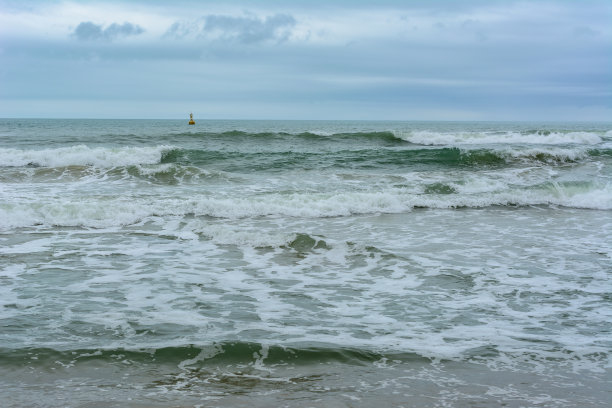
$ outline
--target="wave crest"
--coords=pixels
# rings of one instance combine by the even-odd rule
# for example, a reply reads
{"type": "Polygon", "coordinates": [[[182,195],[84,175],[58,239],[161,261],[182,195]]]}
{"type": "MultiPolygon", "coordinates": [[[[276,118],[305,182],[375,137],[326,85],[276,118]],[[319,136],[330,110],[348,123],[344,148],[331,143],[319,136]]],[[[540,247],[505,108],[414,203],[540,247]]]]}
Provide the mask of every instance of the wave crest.
{"type": "Polygon", "coordinates": [[[521,132],[450,132],[446,133],[427,131],[409,131],[407,132],[397,132],[396,135],[400,138],[410,143],[424,145],[448,145],[452,146],[461,145],[486,144],[535,144],[548,145],[571,144],[579,144],[594,145],[602,142],[602,137],[596,133],[588,132],[555,132],[543,131],[521,132]]]}
{"type": "Polygon", "coordinates": [[[165,153],[173,151],[173,147],[169,146],[139,147],[91,147],[84,145],[38,150],[0,149],[0,167],[57,167],[80,166],[93,166],[103,168],[160,163],[165,153]]]}
{"type": "MultiPolygon", "coordinates": [[[[491,206],[561,206],[565,207],[604,210],[612,210],[612,185],[599,183],[563,183],[549,182],[529,187],[507,185],[506,181],[498,180],[493,184],[488,179],[478,179],[466,184],[448,183],[433,186],[428,183],[413,188],[396,188],[375,192],[362,192],[269,194],[249,196],[216,197],[207,195],[155,198],[126,196],[81,198],[75,201],[68,198],[56,197],[42,199],[35,203],[27,202],[0,203],[0,229],[39,226],[89,227],[100,228],[125,226],[156,217],[184,217],[188,216],[232,219],[281,216],[301,218],[320,218],[349,216],[359,214],[396,213],[409,212],[416,208],[452,209],[457,208],[483,208],[491,206]]],[[[306,246],[315,247],[319,245],[310,238],[297,241],[290,235],[252,237],[241,232],[211,229],[199,231],[220,243],[237,244],[246,243],[264,246],[295,245],[298,249],[306,246]]]]}

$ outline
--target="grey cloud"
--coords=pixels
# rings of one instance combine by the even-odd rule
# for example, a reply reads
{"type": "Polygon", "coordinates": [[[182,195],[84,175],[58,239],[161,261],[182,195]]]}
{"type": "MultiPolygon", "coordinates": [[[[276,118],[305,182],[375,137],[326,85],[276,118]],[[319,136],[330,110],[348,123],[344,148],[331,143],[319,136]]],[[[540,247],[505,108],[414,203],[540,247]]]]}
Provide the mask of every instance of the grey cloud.
{"type": "Polygon", "coordinates": [[[224,35],[231,38],[235,38],[244,43],[251,43],[269,40],[285,40],[289,34],[288,30],[295,25],[296,21],[292,16],[284,14],[278,14],[268,17],[265,20],[254,17],[231,17],[227,16],[211,15],[206,18],[205,31],[219,31],[224,35]]]}
{"type": "Polygon", "coordinates": [[[264,18],[249,15],[245,16],[237,17],[225,15],[212,15],[204,16],[194,21],[188,22],[176,22],[169,28],[165,35],[167,37],[182,38],[188,36],[205,37],[217,37],[226,40],[234,40],[246,44],[258,43],[266,41],[275,41],[280,42],[286,40],[291,33],[291,29],[295,26],[296,21],[293,16],[286,14],[278,14],[264,18]]]}
{"type": "Polygon", "coordinates": [[[82,22],[77,26],[72,35],[77,38],[81,40],[93,40],[103,38],[103,31],[101,25],[97,25],[91,22],[82,22]]]}
{"type": "Polygon", "coordinates": [[[92,22],[81,22],[76,28],[72,34],[72,36],[80,40],[104,40],[109,41],[120,37],[124,37],[138,35],[144,32],[143,28],[137,25],[127,22],[120,24],[114,23],[103,29],[103,26],[92,22]]]}
{"type": "Polygon", "coordinates": [[[181,39],[192,35],[196,35],[200,33],[203,29],[204,23],[198,20],[190,22],[182,21],[178,21],[172,24],[162,37],[165,38],[170,38],[181,39]]]}

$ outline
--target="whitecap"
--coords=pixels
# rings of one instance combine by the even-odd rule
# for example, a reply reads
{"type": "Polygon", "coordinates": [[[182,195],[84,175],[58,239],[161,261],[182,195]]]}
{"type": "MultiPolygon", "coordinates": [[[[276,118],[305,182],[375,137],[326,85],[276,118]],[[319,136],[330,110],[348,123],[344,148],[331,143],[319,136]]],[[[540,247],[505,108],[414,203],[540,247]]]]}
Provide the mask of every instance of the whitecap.
{"type": "Polygon", "coordinates": [[[594,145],[602,142],[602,138],[598,134],[590,132],[552,132],[526,133],[513,131],[503,132],[448,132],[448,133],[429,131],[411,131],[409,132],[397,132],[396,136],[411,143],[425,145],[451,145],[498,144],[540,144],[545,145],[568,144],[581,144],[594,145]]]}
{"type": "Polygon", "coordinates": [[[25,166],[46,167],[91,166],[106,168],[111,167],[160,163],[163,153],[172,149],[172,147],[163,145],[151,147],[91,147],[84,145],[75,145],[77,146],[64,147],[52,149],[30,150],[0,148],[0,167],[21,167],[25,166]]]}

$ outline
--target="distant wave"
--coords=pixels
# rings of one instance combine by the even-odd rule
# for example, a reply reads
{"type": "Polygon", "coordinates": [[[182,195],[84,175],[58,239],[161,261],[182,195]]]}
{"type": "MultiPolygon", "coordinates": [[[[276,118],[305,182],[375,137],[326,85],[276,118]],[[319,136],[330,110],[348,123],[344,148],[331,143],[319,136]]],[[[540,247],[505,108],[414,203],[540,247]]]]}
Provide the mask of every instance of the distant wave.
{"type": "Polygon", "coordinates": [[[328,141],[336,139],[341,140],[352,140],[365,139],[385,141],[395,143],[404,143],[404,140],[391,131],[352,132],[344,132],[336,133],[328,131],[318,130],[314,130],[294,133],[279,131],[281,132],[248,132],[240,130],[232,130],[219,133],[207,132],[200,132],[180,133],[176,136],[183,136],[193,138],[200,138],[205,139],[211,137],[215,137],[230,138],[234,140],[242,138],[247,139],[282,139],[293,138],[313,140],[328,141]]]}
{"type": "Polygon", "coordinates": [[[539,144],[543,145],[568,144],[579,144],[594,145],[602,142],[602,136],[595,133],[589,132],[562,132],[540,131],[518,132],[514,131],[506,132],[450,132],[446,133],[427,131],[408,131],[406,132],[397,132],[396,136],[411,143],[425,145],[448,145],[452,146],[478,144],[539,144]]]}
{"type": "Polygon", "coordinates": [[[433,146],[438,145],[450,146],[476,144],[541,144],[545,145],[566,144],[579,144],[594,145],[612,137],[612,131],[605,132],[570,131],[531,130],[525,131],[471,131],[447,132],[424,130],[404,130],[341,132],[319,131],[315,130],[297,133],[281,132],[257,132],[253,133],[240,130],[233,130],[220,133],[201,132],[180,134],[180,135],[198,138],[218,137],[235,139],[239,138],[250,139],[284,139],[291,138],[308,139],[314,141],[323,141],[368,140],[397,145],[408,143],[433,146]]]}
{"type": "MultiPolygon", "coordinates": [[[[501,165],[516,160],[540,162],[569,162],[597,156],[612,156],[612,146],[594,146],[598,142],[575,144],[537,143],[484,145],[476,142],[479,138],[465,142],[458,142],[455,134],[445,143],[422,143],[421,149],[417,145],[393,146],[367,146],[342,143],[338,149],[325,148],[320,150],[294,151],[290,143],[282,150],[264,151],[222,151],[218,150],[179,148],[171,145],[107,147],[91,147],[84,145],[35,150],[0,148],[0,167],[59,168],[74,166],[89,166],[99,168],[106,168],[168,164],[200,167],[214,162],[232,161],[231,168],[239,172],[242,165],[246,171],[253,169],[278,169],[303,166],[307,168],[315,166],[350,167],[385,165],[391,164],[412,166],[421,163],[453,166],[458,165],[501,165]]],[[[394,139],[390,134],[378,135],[370,134],[374,138],[394,139]]],[[[568,134],[567,139],[575,140],[568,134]]]]}

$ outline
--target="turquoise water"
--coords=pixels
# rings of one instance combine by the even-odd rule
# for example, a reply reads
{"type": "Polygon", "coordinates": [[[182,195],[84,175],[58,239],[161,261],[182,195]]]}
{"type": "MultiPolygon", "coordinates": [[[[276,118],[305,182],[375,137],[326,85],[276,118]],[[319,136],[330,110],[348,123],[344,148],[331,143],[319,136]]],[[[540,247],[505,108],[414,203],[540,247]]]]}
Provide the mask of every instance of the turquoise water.
{"type": "Polygon", "coordinates": [[[214,406],[363,407],[373,406],[438,407],[606,406],[610,399],[612,227],[612,124],[480,123],[303,121],[200,121],[191,127],[185,121],[93,120],[1,120],[0,125],[0,395],[6,407],[214,406]]]}

